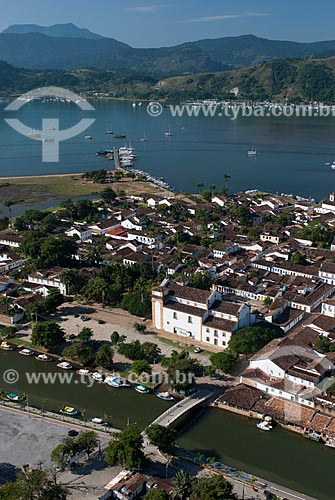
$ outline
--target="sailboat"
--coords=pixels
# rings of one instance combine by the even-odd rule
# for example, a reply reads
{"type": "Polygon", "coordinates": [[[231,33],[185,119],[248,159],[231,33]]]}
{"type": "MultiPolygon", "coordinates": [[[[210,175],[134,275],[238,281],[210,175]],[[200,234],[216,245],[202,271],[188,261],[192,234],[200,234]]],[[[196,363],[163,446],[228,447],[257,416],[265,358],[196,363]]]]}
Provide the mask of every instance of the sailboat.
{"type": "Polygon", "coordinates": [[[173,136],[173,133],[171,132],[171,128],[169,123],[169,129],[166,133],[165,131],[165,136],[168,137],[173,136]]]}
{"type": "Polygon", "coordinates": [[[110,124],[109,124],[106,129],[106,134],[108,135],[112,135],[114,133],[111,129],[111,128],[110,124]]]}
{"type": "Polygon", "coordinates": [[[248,150],[248,156],[256,156],[258,154],[256,149],[254,147],[250,150],[248,150]]]}
{"type": "Polygon", "coordinates": [[[142,142],[146,142],[147,140],[145,132],[142,138],[140,138],[141,143],[142,142]]]}

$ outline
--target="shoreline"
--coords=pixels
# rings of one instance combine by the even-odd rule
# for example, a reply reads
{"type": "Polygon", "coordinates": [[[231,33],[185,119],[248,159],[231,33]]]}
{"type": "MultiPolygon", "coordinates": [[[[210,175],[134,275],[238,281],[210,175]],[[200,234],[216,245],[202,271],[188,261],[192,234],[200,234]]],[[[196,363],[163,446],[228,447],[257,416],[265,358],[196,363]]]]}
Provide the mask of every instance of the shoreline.
{"type": "Polygon", "coordinates": [[[81,173],[69,173],[49,174],[43,174],[39,175],[39,174],[34,175],[14,176],[10,176],[0,177],[0,181],[7,180],[25,179],[40,178],[61,177],[80,176],[84,174],[84,172],[79,172],[81,173]]]}

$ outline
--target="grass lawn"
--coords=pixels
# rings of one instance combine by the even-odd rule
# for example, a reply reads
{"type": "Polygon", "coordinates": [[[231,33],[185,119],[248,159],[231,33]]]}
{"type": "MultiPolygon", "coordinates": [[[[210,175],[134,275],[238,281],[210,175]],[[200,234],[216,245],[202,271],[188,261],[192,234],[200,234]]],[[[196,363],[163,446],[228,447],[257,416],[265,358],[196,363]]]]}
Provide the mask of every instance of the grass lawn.
{"type": "Polygon", "coordinates": [[[51,199],[60,200],[58,201],[84,196],[94,196],[99,197],[99,193],[107,187],[112,187],[115,191],[122,190],[127,194],[142,195],[164,194],[171,193],[161,189],[150,183],[140,181],[122,180],[111,185],[107,184],[94,184],[82,180],[80,174],[73,174],[69,175],[53,175],[34,177],[0,178],[0,204],[7,200],[17,200],[21,204],[32,204],[42,202],[51,199]]]}

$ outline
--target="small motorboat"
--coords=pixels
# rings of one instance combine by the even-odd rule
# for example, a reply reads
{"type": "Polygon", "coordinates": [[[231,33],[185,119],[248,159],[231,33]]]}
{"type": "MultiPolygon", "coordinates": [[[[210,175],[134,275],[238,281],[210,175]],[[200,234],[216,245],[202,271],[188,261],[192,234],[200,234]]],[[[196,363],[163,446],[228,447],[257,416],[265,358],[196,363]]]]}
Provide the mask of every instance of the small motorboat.
{"type": "Polygon", "coordinates": [[[93,372],[92,374],[92,378],[97,381],[100,382],[104,381],[103,380],[103,375],[101,373],[97,372],[93,372]]]}
{"type": "Polygon", "coordinates": [[[74,416],[78,414],[78,412],[75,408],[67,406],[65,406],[60,409],[60,413],[65,414],[70,416],[74,416]]]}
{"type": "Polygon", "coordinates": [[[170,392],[155,392],[155,395],[159,398],[166,401],[171,401],[175,399],[168,393],[170,392]]]}
{"type": "Polygon", "coordinates": [[[95,417],[93,418],[92,418],[89,420],[91,423],[103,425],[104,423],[104,421],[100,418],[95,417]]]}
{"type": "Polygon", "coordinates": [[[68,362],[61,362],[57,364],[57,367],[67,370],[69,370],[73,368],[73,366],[68,362]]]}
{"type": "Polygon", "coordinates": [[[3,341],[2,343],[1,341],[1,346],[0,346],[2,350],[11,351],[13,350],[13,348],[7,341],[3,341]]]}
{"type": "Polygon", "coordinates": [[[256,149],[254,148],[250,149],[252,150],[248,150],[248,153],[247,151],[248,156],[252,157],[257,155],[258,154],[256,149]]]}
{"type": "Polygon", "coordinates": [[[273,429],[269,422],[265,421],[261,421],[257,423],[257,428],[261,429],[259,430],[269,431],[273,429]]]}
{"type": "Polygon", "coordinates": [[[118,139],[125,139],[126,137],[126,135],[118,134],[120,135],[115,135],[115,138],[118,139]]]}
{"type": "Polygon", "coordinates": [[[81,376],[85,376],[86,377],[91,375],[91,374],[90,370],[86,369],[78,369],[77,371],[76,369],[76,374],[81,376]]]}
{"type": "Polygon", "coordinates": [[[39,355],[35,357],[38,360],[44,362],[51,362],[52,360],[53,359],[45,354],[39,354],[39,355]]]}
{"type": "Polygon", "coordinates": [[[19,354],[26,356],[30,356],[34,355],[34,351],[31,350],[27,348],[26,348],[19,350],[19,354]]]}
{"type": "Polygon", "coordinates": [[[335,441],[332,439],[327,439],[325,443],[325,447],[326,446],[330,447],[335,448],[335,441]]]}
{"type": "Polygon", "coordinates": [[[132,386],[131,385],[129,381],[125,379],[121,379],[121,383],[120,387],[128,388],[132,386]]]}
{"type": "Polygon", "coordinates": [[[91,140],[94,138],[92,136],[88,135],[86,135],[85,138],[85,140],[91,140]]]}
{"type": "Polygon", "coordinates": [[[141,385],[139,385],[135,387],[135,390],[138,392],[142,394],[147,394],[149,393],[149,389],[143,384],[141,385]]]}
{"type": "Polygon", "coordinates": [[[15,393],[9,393],[5,396],[7,400],[8,398],[8,400],[17,402],[21,400],[23,398],[15,393]]]}
{"type": "Polygon", "coordinates": [[[104,381],[104,383],[112,387],[116,388],[120,388],[122,385],[122,381],[120,378],[116,377],[107,377],[104,381]]]}

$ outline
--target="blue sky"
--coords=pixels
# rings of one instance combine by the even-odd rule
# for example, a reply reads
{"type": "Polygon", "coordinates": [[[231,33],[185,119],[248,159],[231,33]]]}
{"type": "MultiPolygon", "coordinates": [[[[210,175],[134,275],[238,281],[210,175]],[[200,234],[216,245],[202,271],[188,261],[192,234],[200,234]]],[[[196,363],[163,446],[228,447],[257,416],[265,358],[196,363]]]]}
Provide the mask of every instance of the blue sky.
{"type": "Polygon", "coordinates": [[[259,36],[274,39],[284,39],[298,41],[310,41],[335,39],[334,21],[335,13],[335,0],[176,0],[58,0],[54,1],[42,0],[17,0],[10,2],[0,1],[2,5],[0,25],[1,30],[12,24],[33,23],[47,25],[58,23],[71,22],[95,32],[118,39],[137,47],[153,47],[170,45],[203,38],[216,38],[226,36],[233,36],[250,33],[259,36]]]}

